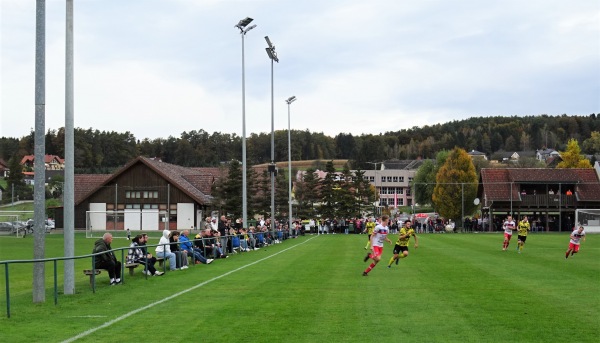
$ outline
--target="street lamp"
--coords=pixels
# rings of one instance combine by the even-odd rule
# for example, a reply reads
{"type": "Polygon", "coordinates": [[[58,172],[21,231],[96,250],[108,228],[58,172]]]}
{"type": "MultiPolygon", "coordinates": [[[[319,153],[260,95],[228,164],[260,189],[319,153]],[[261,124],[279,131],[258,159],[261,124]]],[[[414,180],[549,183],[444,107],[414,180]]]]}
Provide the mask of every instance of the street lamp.
{"type": "Polygon", "coordinates": [[[290,117],[290,104],[296,100],[296,96],[292,96],[285,100],[288,106],[288,176],[289,180],[288,185],[288,193],[289,215],[289,226],[291,229],[292,223],[292,201],[291,197],[292,193],[292,176],[291,169],[292,171],[291,164],[291,140],[290,117]]]}
{"type": "Polygon", "coordinates": [[[275,46],[271,42],[268,36],[265,36],[265,39],[268,45],[266,51],[271,61],[271,163],[269,167],[270,176],[271,184],[271,229],[273,230],[275,227],[275,221],[274,217],[275,209],[275,173],[274,148],[274,62],[280,62],[275,51],[275,46]]]}
{"type": "Polygon", "coordinates": [[[238,24],[234,26],[240,30],[242,41],[242,180],[243,192],[242,196],[243,204],[243,224],[244,228],[247,228],[247,175],[246,168],[247,170],[246,161],[246,138],[245,115],[245,75],[244,52],[244,38],[247,32],[256,27],[256,25],[252,25],[248,27],[248,24],[254,20],[247,16],[245,19],[240,20],[238,24]]]}

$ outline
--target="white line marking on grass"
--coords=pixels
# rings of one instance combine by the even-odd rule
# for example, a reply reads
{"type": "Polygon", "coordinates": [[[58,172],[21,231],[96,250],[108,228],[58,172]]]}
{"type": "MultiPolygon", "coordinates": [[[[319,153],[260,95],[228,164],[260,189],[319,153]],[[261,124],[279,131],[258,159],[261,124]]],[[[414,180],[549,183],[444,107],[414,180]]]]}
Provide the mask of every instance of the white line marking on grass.
{"type": "Polygon", "coordinates": [[[66,318],[104,318],[108,316],[102,315],[83,315],[81,316],[70,316],[66,318]]]}
{"type": "Polygon", "coordinates": [[[65,343],[73,342],[77,340],[93,333],[101,329],[108,327],[133,315],[173,299],[184,294],[224,277],[239,271],[275,256],[306,243],[317,237],[311,237],[304,242],[285,249],[272,255],[268,256],[246,265],[230,271],[182,291],[168,297],[137,309],[136,309],[96,327],[83,332],[62,342],[65,343]]]}

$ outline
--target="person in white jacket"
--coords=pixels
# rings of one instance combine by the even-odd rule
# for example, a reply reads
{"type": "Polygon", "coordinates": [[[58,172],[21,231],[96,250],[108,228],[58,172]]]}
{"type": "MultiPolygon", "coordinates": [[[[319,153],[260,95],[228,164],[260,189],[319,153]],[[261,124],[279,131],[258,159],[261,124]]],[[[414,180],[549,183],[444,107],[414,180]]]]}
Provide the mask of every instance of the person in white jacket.
{"type": "Polygon", "coordinates": [[[166,260],[168,257],[169,261],[169,267],[171,271],[178,270],[176,267],[176,255],[170,251],[170,243],[169,238],[170,230],[163,230],[163,236],[160,238],[159,243],[160,245],[157,246],[155,251],[157,256],[166,260]]]}

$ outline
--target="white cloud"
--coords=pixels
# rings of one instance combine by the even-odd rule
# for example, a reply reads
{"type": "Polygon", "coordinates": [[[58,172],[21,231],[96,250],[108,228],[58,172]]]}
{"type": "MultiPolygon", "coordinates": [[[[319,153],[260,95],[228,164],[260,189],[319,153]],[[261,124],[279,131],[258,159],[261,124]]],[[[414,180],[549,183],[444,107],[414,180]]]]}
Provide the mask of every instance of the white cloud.
{"type": "MultiPolygon", "coordinates": [[[[132,132],[138,139],[177,136],[184,131],[201,129],[241,135],[241,45],[239,33],[233,26],[240,19],[250,15],[258,26],[246,36],[246,133],[270,132],[271,118],[270,62],[265,53],[264,35],[271,36],[282,63],[275,64],[275,129],[287,129],[287,96],[296,95],[299,100],[292,105],[292,129],[322,131],[332,136],[340,132],[378,133],[484,115],[587,114],[600,111],[600,5],[596,0],[565,1],[430,1],[414,2],[392,1],[232,1],[91,1],[75,2],[75,125],[79,127],[132,132]]],[[[22,136],[33,127],[35,8],[33,1],[5,0],[0,4],[2,36],[1,47],[0,136],[22,136]]],[[[47,1],[46,127],[57,129],[64,121],[64,0],[47,1]]]]}

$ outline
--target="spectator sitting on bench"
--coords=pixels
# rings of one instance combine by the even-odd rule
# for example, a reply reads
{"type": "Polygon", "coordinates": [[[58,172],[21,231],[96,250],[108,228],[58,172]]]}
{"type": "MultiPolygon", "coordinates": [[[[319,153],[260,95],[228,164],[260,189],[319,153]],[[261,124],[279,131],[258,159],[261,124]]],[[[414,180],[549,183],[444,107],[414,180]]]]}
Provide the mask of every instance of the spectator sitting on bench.
{"type": "Polygon", "coordinates": [[[176,255],[170,251],[170,245],[169,238],[170,230],[163,230],[163,236],[160,238],[159,243],[155,250],[158,257],[165,259],[169,259],[169,267],[171,271],[178,270],[176,266],[176,255]]]}
{"type": "Polygon", "coordinates": [[[196,264],[201,263],[206,264],[210,264],[214,259],[206,259],[202,254],[202,250],[198,248],[193,247],[188,237],[189,233],[189,230],[184,230],[179,238],[180,246],[182,250],[187,251],[189,256],[194,256],[195,262],[196,264]]]}
{"type": "Polygon", "coordinates": [[[155,269],[154,264],[156,260],[152,255],[145,252],[145,247],[144,236],[147,240],[147,235],[136,235],[138,236],[134,237],[130,246],[126,260],[127,264],[137,263],[141,264],[145,266],[144,271],[148,275],[154,275],[159,276],[164,274],[164,273],[155,269]],[[140,242],[144,242],[143,249],[140,242]]]}
{"type": "Polygon", "coordinates": [[[178,243],[180,234],[178,231],[172,231],[169,236],[170,246],[171,252],[175,254],[177,263],[176,264],[179,269],[183,270],[188,268],[187,251],[181,249],[178,243]]]}
{"type": "Polygon", "coordinates": [[[95,269],[103,269],[107,270],[110,278],[110,285],[120,284],[121,280],[121,262],[117,260],[112,250],[111,245],[113,238],[112,234],[108,233],[105,233],[102,239],[97,240],[94,245],[93,254],[105,252],[99,255],[95,256],[95,269]]]}

